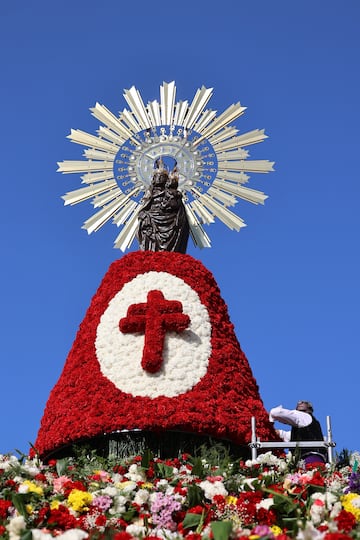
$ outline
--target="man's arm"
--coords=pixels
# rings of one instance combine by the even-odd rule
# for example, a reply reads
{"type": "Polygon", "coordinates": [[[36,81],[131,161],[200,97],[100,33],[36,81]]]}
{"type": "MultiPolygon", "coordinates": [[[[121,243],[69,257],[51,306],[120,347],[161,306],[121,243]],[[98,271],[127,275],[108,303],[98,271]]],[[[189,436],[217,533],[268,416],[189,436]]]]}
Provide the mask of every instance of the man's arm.
{"type": "Polygon", "coordinates": [[[285,409],[281,405],[270,410],[269,418],[270,422],[277,421],[289,425],[299,427],[306,427],[312,422],[312,418],[310,414],[303,411],[285,409]]]}
{"type": "Polygon", "coordinates": [[[278,436],[285,442],[289,442],[291,439],[291,431],[281,430],[282,429],[277,429],[275,430],[278,436]]]}

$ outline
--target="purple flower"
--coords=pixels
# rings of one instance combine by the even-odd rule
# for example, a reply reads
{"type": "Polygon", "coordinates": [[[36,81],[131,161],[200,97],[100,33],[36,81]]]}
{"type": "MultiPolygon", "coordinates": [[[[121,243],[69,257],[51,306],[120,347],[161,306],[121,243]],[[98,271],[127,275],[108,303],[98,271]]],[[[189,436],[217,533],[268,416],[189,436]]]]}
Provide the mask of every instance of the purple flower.
{"type": "Polygon", "coordinates": [[[349,477],[349,483],[348,487],[345,491],[345,493],[349,493],[350,492],[360,494],[360,473],[356,472],[352,472],[349,477]]]}
{"type": "Polygon", "coordinates": [[[150,509],[152,513],[152,520],[157,529],[162,529],[164,528],[173,531],[176,529],[176,524],[172,517],[174,511],[180,510],[181,506],[179,502],[175,500],[173,496],[169,495],[165,495],[161,492],[157,492],[155,497],[151,505],[150,509]]]}
{"type": "Polygon", "coordinates": [[[106,495],[102,495],[95,497],[92,502],[92,505],[95,506],[101,510],[104,511],[108,510],[112,504],[112,499],[110,496],[106,495]]]}
{"type": "Polygon", "coordinates": [[[266,536],[269,537],[274,538],[274,535],[269,526],[265,525],[258,525],[252,530],[252,534],[255,535],[262,537],[266,536]]]}

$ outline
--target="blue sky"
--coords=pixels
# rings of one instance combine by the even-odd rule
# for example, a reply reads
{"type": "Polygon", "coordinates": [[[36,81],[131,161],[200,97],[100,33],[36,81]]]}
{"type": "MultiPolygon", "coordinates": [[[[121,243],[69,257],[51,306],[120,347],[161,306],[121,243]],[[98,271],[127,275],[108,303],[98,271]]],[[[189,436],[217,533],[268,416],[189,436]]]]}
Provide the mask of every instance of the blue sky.
{"type": "Polygon", "coordinates": [[[262,208],[241,201],[234,209],[249,225],[239,233],[228,230],[219,220],[208,229],[214,247],[205,251],[190,246],[188,252],[212,270],[228,307],[239,340],[255,376],[266,408],[281,404],[292,407],[298,399],[311,399],[324,429],[326,415],[331,415],[336,449],[360,450],[360,433],[354,424],[358,408],[360,267],[359,244],[359,108],[360,4],[355,0],[340,3],[330,0],[291,2],[284,0],[224,0],[211,6],[203,0],[172,3],[160,0],[131,2],[82,0],[57,2],[5,0],[0,9],[1,186],[2,200],[0,219],[2,262],[0,269],[1,305],[1,378],[0,409],[2,413],[0,452],[26,450],[36,437],[46,400],[59,376],[88,305],[110,263],[122,254],[111,247],[117,231],[111,223],[90,237],[80,226],[92,212],[90,202],[64,209],[61,195],[80,186],[80,176],[56,174],[56,161],[81,158],[82,148],[65,139],[72,127],[95,133],[99,125],[88,110],[97,100],[115,112],[124,108],[123,90],[135,85],[146,100],[158,99],[161,82],[176,80],[179,99],[190,99],[201,85],[215,88],[211,106],[220,111],[238,100],[249,109],[235,123],[241,132],[264,127],[270,139],[249,149],[253,158],[276,161],[276,172],[265,175],[252,175],[249,186],[266,192],[270,196],[262,208]]]}

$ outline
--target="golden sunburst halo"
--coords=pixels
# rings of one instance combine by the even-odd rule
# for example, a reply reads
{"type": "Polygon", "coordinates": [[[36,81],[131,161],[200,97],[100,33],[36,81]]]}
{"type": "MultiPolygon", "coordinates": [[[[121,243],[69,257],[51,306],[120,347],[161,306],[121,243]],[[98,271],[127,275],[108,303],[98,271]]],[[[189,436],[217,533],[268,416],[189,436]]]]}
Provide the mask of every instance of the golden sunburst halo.
{"type": "Polygon", "coordinates": [[[124,97],[129,107],[116,116],[103,105],[98,103],[89,111],[101,123],[96,136],[77,129],[71,129],[69,140],[85,147],[83,155],[86,160],[58,162],[58,172],[83,174],[81,178],[85,187],[69,192],[63,196],[65,205],[73,205],[91,199],[96,213],[86,220],[83,226],[89,234],[98,230],[110,220],[121,229],[113,246],[124,251],[130,247],[136,235],[141,201],[151,182],[155,163],[159,158],[176,164],[179,175],[179,189],[182,193],[190,228],[190,233],[195,245],[201,248],[211,246],[210,239],[202,225],[213,223],[216,217],[231,229],[239,231],[246,223],[228,208],[234,206],[239,198],[255,204],[263,204],[267,196],[262,192],[245,186],[249,179],[248,173],[267,173],[273,170],[273,163],[266,160],[248,160],[249,154],[245,147],[261,142],[267,137],[263,130],[257,129],[241,134],[237,128],[229,125],[242,115],[246,108],[237,103],[230,106],[217,117],[217,112],[206,108],[213,92],[213,88],[198,88],[192,101],[176,101],[176,86],[174,81],[160,86],[160,101],[154,100],[145,105],[140,92],[134,87],[124,91],[124,97]]]}

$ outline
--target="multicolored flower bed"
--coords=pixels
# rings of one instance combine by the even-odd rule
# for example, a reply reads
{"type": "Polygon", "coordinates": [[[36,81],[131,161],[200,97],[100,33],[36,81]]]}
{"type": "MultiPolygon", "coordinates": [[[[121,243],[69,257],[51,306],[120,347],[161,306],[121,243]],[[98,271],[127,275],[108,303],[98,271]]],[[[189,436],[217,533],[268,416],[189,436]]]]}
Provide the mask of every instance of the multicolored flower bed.
{"type": "Polygon", "coordinates": [[[260,455],[257,460],[244,462],[231,460],[215,451],[194,457],[187,455],[169,460],[154,459],[149,452],[124,460],[106,459],[82,451],[77,457],[50,461],[46,465],[37,458],[0,456],[0,538],[14,540],[49,540],[54,537],[64,540],[97,539],[129,540],[133,539],[156,540],[248,539],[279,540],[335,540],[360,539],[360,475],[357,471],[360,454],[352,454],[348,465],[306,469],[289,454],[280,458],[268,453],[260,455]]]}

